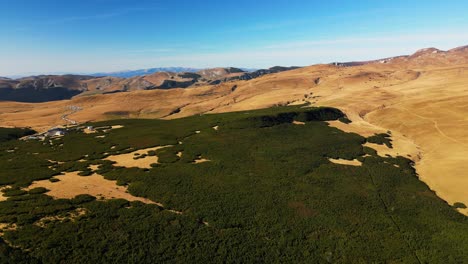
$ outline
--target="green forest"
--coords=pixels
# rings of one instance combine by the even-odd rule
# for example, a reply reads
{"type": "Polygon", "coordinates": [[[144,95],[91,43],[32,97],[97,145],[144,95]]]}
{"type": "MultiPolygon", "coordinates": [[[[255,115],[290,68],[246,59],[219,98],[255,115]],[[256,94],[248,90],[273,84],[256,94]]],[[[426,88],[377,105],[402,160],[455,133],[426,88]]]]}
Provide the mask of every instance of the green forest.
{"type": "Polygon", "coordinates": [[[36,133],[35,131],[27,128],[6,128],[0,127],[0,143],[6,141],[18,139],[25,136],[31,135],[36,133]]]}
{"type": "Polygon", "coordinates": [[[98,129],[98,133],[86,134],[73,128],[65,136],[45,141],[31,140],[9,140],[0,142],[0,187],[7,200],[0,202],[0,223],[17,227],[3,230],[0,240],[0,263],[465,263],[468,259],[468,218],[439,198],[417,176],[412,161],[404,157],[380,157],[373,149],[363,146],[367,141],[391,146],[390,134],[380,134],[367,138],[331,127],[324,121],[337,120],[349,121],[340,110],[326,107],[312,108],[289,106],[250,111],[195,116],[172,120],[153,120],[123,119],[85,124],[98,128],[122,125],[119,129],[98,129]],[[126,186],[130,194],[160,203],[165,207],[120,199],[101,200],[89,195],[80,195],[70,199],[53,199],[45,188],[25,189],[37,180],[59,181],[61,172],[79,171],[82,178],[91,174],[89,165],[99,165],[97,172],[109,180],[116,180],[118,185],[126,186]],[[105,158],[111,155],[126,153],[145,148],[172,145],[148,154],[159,156],[159,164],[152,164],[150,169],[120,167],[105,158]],[[38,222],[46,217],[66,216],[79,209],[87,212],[72,219],[38,222]],[[329,158],[362,161],[362,166],[341,165],[330,162],[329,158]],[[193,164],[198,157],[207,158],[209,162],[193,164]],[[305,122],[298,126],[292,121],[305,122]]]}

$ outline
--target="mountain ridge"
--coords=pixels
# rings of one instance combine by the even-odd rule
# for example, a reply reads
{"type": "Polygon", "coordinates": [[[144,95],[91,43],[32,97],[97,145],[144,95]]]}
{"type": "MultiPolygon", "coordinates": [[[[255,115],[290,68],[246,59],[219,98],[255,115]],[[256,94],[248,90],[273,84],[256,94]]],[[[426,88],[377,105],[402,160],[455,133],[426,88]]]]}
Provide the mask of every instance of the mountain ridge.
{"type": "MultiPolygon", "coordinates": [[[[288,67],[277,66],[267,69],[262,69],[250,72],[240,68],[230,67],[222,67],[198,70],[193,68],[174,67],[170,68],[156,68],[132,71],[146,74],[130,77],[82,75],[69,74],[63,75],[41,75],[12,79],[0,77],[0,100],[24,102],[44,102],[58,100],[69,99],[75,96],[87,96],[91,95],[142,90],[185,88],[209,85],[219,85],[226,82],[245,81],[258,78],[264,75],[297,69],[301,67],[288,67]],[[159,71],[163,69],[172,69],[175,71],[159,71]]],[[[353,67],[371,64],[386,64],[405,67],[407,69],[424,66],[426,64],[443,66],[468,62],[468,46],[462,46],[444,51],[432,47],[421,49],[410,55],[403,55],[368,61],[342,62],[336,62],[328,65],[340,67],[353,67]]],[[[313,81],[320,84],[320,78],[313,81]]]]}
{"type": "Polygon", "coordinates": [[[197,68],[183,67],[156,67],[154,68],[139,69],[133,70],[127,70],[111,72],[101,72],[89,74],[90,76],[99,77],[112,77],[129,78],[144,75],[146,75],[158,72],[195,72],[200,70],[202,70],[197,68]]]}
{"type": "MultiPolygon", "coordinates": [[[[78,75],[71,74],[61,75],[41,75],[24,77],[15,79],[3,78],[0,79],[0,100],[24,102],[44,102],[58,100],[69,99],[74,96],[86,96],[90,95],[141,90],[187,88],[192,86],[211,85],[217,85],[224,82],[239,80],[249,80],[267,74],[294,69],[297,67],[281,67],[277,66],[269,69],[259,70],[252,72],[248,72],[235,67],[205,69],[196,71],[187,71],[180,72],[174,71],[157,71],[148,74],[125,78],[124,77],[108,76],[78,75]],[[57,95],[55,97],[54,90],[57,95]]],[[[176,68],[179,70],[192,68],[176,68]]]]}

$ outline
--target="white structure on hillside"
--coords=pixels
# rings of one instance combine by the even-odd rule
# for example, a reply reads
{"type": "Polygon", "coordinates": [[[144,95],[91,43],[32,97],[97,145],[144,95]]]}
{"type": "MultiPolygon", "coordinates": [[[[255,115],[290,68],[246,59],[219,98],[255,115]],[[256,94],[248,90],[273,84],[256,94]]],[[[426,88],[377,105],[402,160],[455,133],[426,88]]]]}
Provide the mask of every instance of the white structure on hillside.
{"type": "Polygon", "coordinates": [[[51,137],[58,136],[64,136],[66,133],[67,132],[63,129],[58,128],[54,128],[49,130],[45,133],[45,136],[51,137]]]}

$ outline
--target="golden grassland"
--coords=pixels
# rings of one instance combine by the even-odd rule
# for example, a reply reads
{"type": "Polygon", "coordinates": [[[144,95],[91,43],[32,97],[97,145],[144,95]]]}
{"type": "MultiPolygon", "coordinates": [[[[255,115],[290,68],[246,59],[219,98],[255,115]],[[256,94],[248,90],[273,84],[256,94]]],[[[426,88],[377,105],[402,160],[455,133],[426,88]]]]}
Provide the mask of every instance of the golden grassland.
{"type": "MultiPolygon", "coordinates": [[[[328,65],[317,65],[280,73],[267,75],[253,80],[229,82],[218,85],[182,89],[139,91],[103,95],[81,96],[68,100],[36,104],[9,102],[0,102],[0,123],[4,126],[28,126],[41,131],[64,122],[60,117],[70,105],[80,106],[84,109],[68,117],[81,122],[123,118],[160,118],[169,119],[201,114],[227,112],[262,108],[278,105],[309,103],[316,105],[336,107],[344,111],[353,122],[348,125],[334,121],[329,124],[346,131],[358,133],[367,136],[377,133],[391,131],[393,143],[393,150],[381,145],[378,150],[381,155],[401,155],[412,159],[416,164],[416,170],[422,180],[442,198],[452,204],[456,202],[468,203],[466,192],[468,188],[468,161],[468,89],[468,64],[449,64],[437,63],[431,64],[398,61],[387,64],[375,63],[353,67],[339,67],[328,65]]],[[[468,214],[468,210],[464,208],[463,213],[468,214]]]]}

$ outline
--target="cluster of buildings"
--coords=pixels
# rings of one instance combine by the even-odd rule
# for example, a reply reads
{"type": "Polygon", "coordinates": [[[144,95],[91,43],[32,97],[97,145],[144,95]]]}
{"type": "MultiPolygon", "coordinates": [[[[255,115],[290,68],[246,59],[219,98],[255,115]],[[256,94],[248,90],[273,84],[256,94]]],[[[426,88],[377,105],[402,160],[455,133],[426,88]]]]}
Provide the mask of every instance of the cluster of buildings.
{"type": "Polygon", "coordinates": [[[28,136],[27,139],[34,140],[43,140],[47,137],[55,137],[64,136],[67,132],[68,131],[64,128],[60,128],[57,127],[53,128],[52,128],[45,132],[36,134],[34,135],[28,136]]]}
{"type": "Polygon", "coordinates": [[[87,133],[91,133],[95,131],[95,128],[92,126],[87,126],[85,127],[76,127],[70,128],[58,127],[54,127],[46,131],[47,132],[39,133],[24,138],[22,139],[37,140],[46,140],[44,139],[49,138],[60,137],[66,135],[70,130],[71,129],[78,130],[87,131],[87,133]]]}

